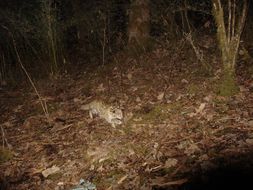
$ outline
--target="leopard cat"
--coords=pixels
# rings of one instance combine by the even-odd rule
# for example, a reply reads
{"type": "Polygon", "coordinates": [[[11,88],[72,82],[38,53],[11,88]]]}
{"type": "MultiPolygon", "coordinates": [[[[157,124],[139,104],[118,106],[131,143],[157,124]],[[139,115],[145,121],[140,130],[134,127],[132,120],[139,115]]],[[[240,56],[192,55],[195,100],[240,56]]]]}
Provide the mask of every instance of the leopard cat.
{"type": "Polygon", "coordinates": [[[81,110],[85,110],[89,111],[89,117],[93,119],[95,115],[99,116],[100,118],[104,119],[109,123],[115,128],[116,125],[119,125],[123,123],[123,114],[122,110],[116,107],[111,106],[106,104],[99,100],[95,100],[85,105],[81,106],[81,110]]]}

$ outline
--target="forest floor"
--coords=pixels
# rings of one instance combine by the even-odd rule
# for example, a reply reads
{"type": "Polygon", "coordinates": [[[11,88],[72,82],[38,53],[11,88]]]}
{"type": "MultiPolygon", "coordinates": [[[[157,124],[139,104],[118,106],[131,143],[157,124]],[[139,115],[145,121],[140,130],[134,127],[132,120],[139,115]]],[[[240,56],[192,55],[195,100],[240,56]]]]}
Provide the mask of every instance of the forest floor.
{"type": "Polygon", "coordinates": [[[18,89],[1,89],[0,94],[0,124],[1,128],[0,169],[0,189],[11,190],[41,189],[50,190],[73,189],[78,184],[80,179],[88,180],[100,190],[120,190],[190,189],[209,189],[205,185],[211,183],[211,189],[218,189],[222,182],[236,186],[243,187],[250,183],[253,171],[253,81],[243,69],[238,68],[237,76],[240,92],[236,95],[229,97],[221,97],[217,91],[221,75],[221,64],[219,60],[216,47],[207,47],[206,60],[215,68],[209,76],[200,71],[201,65],[197,60],[193,50],[182,43],[175,47],[158,47],[153,51],[136,58],[122,54],[115,56],[111,64],[97,67],[89,65],[84,69],[68,74],[63,74],[55,78],[41,80],[35,83],[40,94],[46,102],[50,118],[46,118],[42,110],[40,102],[32,87],[20,85],[18,89]],[[111,105],[118,104],[124,112],[125,123],[114,128],[101,118],[90,119],[87,111],[80,110],[80,106],[98,98],[111,105]],[[47,177],[44,172],[49,172],[47,177]]]}

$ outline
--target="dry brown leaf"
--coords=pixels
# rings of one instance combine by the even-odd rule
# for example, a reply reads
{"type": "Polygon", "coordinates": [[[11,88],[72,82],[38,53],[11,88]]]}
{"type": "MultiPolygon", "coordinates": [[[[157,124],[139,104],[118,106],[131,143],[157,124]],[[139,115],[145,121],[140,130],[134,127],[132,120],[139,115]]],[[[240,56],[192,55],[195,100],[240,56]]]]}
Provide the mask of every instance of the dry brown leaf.
{"type": "Polygon", "coordinates": [[[159,93],[159,95],[157,97],[157,99],[161,101],[164,97],[165,93],[163,92],[159,93]]]}
{"type": "Polygon", "coordinates": [[[132,73],[128,73],[127,76],[128,80],[131,80],[132,78],[132,73]]]}
{"type": "Polygon", "coordinates": [[[43,178],[44,177],[46,178],[51,175],[59,172],[60,170],[60,168],[54,165],[50,168],[45,169],[47,170],[42,171],[43,178]]]}
{"type": "Polygon", "coordinates": [[[197,114],[203,114],[203,110],[205,109],[206,105],[206,103],[201,103],[201,104],[197,110],[196,111],[197,114]]]}
{"type": "Polygon", "coordinates": [[[179,160],[172,158],[170,158],[166,160],[165,165],[164,167],[167,168],[175,167],[177,165],[178,161],[179,160]]]}

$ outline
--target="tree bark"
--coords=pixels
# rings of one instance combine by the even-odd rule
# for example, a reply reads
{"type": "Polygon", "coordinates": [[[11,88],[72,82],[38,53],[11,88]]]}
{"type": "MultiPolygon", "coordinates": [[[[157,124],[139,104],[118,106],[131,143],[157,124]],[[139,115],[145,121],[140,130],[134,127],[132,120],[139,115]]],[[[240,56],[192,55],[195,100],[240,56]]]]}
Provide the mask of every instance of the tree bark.
{"type": "Polygon", "coordinates": [[[243,0],[243,5],[241,8],[236,2],[236,0],[228,0],[228,5],[227,18],[224,14],[224,8],[220,0],[213,0],[213,15],[215,19],[217,27],[217,36],[222,56],[223,68],[223,80],[221,81],[220,92],[221,95],[229,96],[232,95],[238,91],[238,89],[235,78],[235,72],[236,60],[240,42],[241,36],[245,22],[246,18],[247,6],[247,1],[243,0]]]}
{"type": "Polygon", "coordinates": [[[149,0],[135,0],[130,6],[129,14],[128,33],[128,47],[130,51],[133,51],[139,53],[147,50],[148,46],[149,46],[150,34],[150,13],[149,0]]]}

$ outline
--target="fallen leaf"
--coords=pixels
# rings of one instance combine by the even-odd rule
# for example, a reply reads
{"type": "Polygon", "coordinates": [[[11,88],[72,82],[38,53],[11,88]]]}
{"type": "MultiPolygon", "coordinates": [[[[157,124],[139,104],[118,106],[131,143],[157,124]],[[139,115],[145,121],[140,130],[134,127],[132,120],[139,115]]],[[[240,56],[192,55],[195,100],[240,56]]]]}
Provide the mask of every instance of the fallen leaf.
{"type": "Polygon", "coordinates": [[[132,79],[132,75],[133,74],[129,73],[127,75],[128,80],[131,80],[132,79]]]}
{"type": "Polygon", "coordinates": [[[191,144],[190,145],[184,152],[184,153],[188,155],[188,156],[193,154],[201,150],[199,148],[197,145],[193,143],[191,144]]]}
{"type": "Polygon", "coordinates": [[[182,95],[179,95],[176,99],[176,101],[178,101],[182,99],[182,95]]]}
{"type": "Polygon", "coordinates": [[[253,120],[250,120],[248,123],[250,127],[253,127],[253,120]]]}
{"type": "Polygon", "coordinates": [[[136,102],[141,102],[141,101],[140,97],[137,97],[136,100],[136,102]]]}
{"type": "Polygon", "coordinates": [[[74,103],[81,102],[81,99],[77,98],[73,98],[75,99],[72,101],[76,102],[74,103]]]}
{"type": "Polygon", "coordinates": [[[166,168],[170,168],[176,166],[178,162],[178,160],[173,158],[170,158],[166,160],[165,165],[166,168]]]}
{"type": "Polygon", "coordinates": [[[246,143],[250,145],[253,145],[253,139],[246,139],[246,143]]]}
{"type": "Polygon", "coordinates": [[[9,121],[8,121],[4,123],[3,122],[2,126],[10,127],[14,126],[12,125],[14,124],[9,121]]]}
{"type": "Polygon", "coordinates": [[[105,90],[105,88],[102,82],[97,88],[97,91],[102,92],[106,91],[105,90]]]}
{"type": "Polygon", "coordinates": [[[212,96],[211,95],[207,95],[209,96],[204,97],[204,99],[206,102],[210,102],[212,100],[212,96]]]}
{"type": "Polygon", "coordinates": [[[165,93],[163,92],[161,92],[157,97],[158,100],[162,100],[164,97],[165,93]]]}
{"type": "Polygon", "coordinates": [[[50,168],[45,169],[47,170],[42,171],[43,178],[44,177],[46,178],[51,175],[59,172],[60,170],[60,168],[54,165],[50,168]]]}
{"type": "Polygon", "coordinates": [[[186,84],[190,83],[185,79],[183,79],[182,78],[181,83],[186,84]]]}
{"type": "Polygon", "coordinates": [[[17,107],[13,109],[13,112],[17,113],[18,112],[22,111],[22,109],[23,105],[18,105],[17,107]]]}
{"type": "Polygon", "coordinates": [[[197,110],[196,111],[197,114],[202,113],[203,113],[203,111],[206,105],[206,103],[201,103],[201,104],[197,110]]]}

